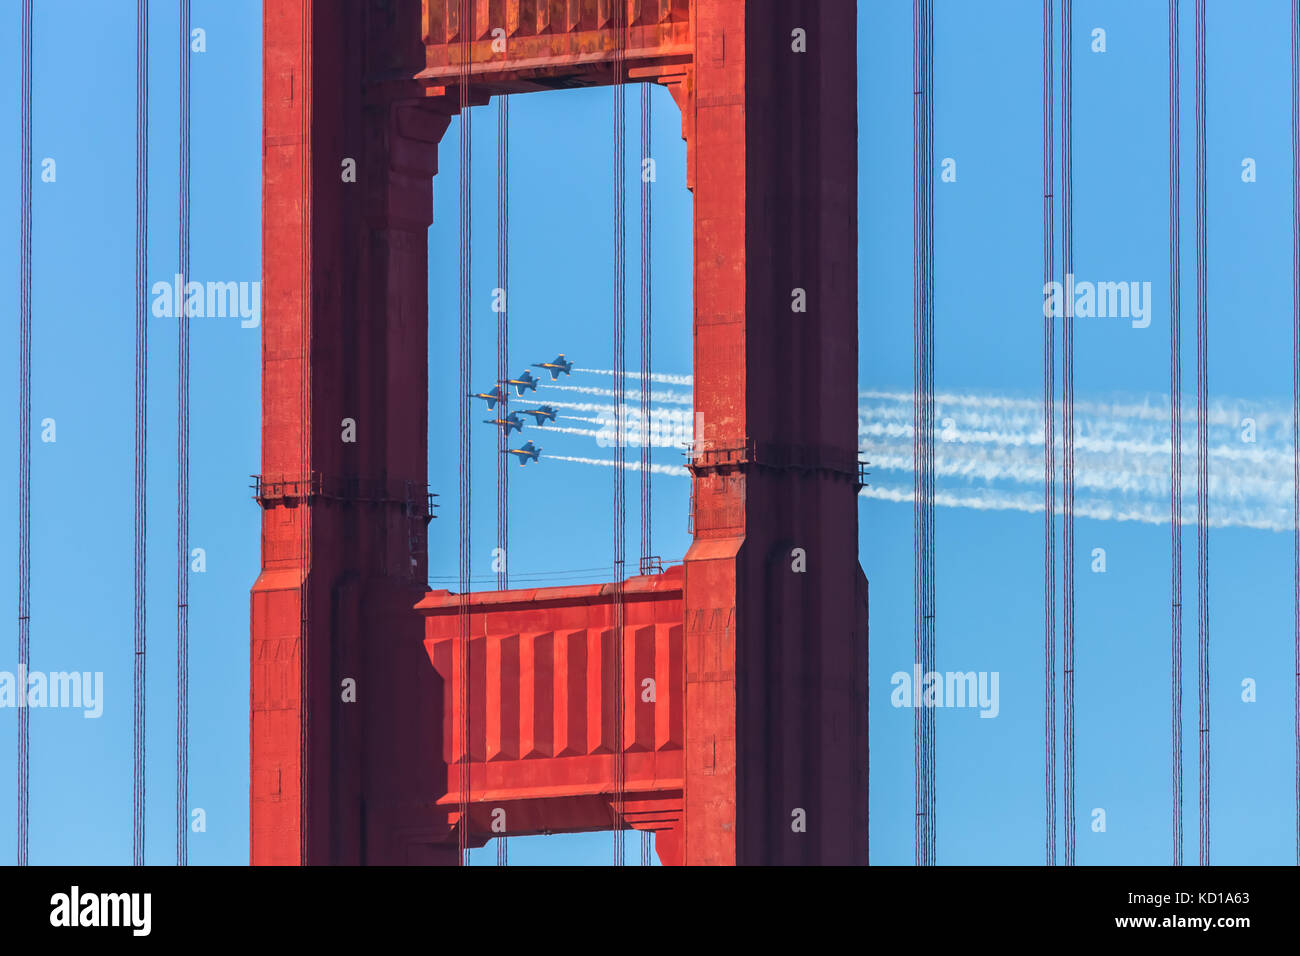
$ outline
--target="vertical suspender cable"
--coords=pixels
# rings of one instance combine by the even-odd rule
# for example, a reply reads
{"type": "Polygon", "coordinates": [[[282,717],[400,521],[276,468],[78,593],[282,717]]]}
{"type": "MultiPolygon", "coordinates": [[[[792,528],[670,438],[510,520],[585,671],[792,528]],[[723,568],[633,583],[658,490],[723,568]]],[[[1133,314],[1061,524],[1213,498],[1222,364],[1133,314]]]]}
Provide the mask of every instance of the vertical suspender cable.
{"type": "Polygon", "coordinates": [[[1296,863],[1300,867],[1300,0],[1291,0],[1291,85],[1293,280],[1293,417],[1292,428],[1293,450],[1293,557],[1294,685],[1294,728],[1296,751],[1296,863]]]}
{"type": "Polygon", "coordinates": [[[311,862],[312,807],[310,766],[311,746],[311,691],[312,643],[310,639],[311,567],[311,505],[315,483],[311,468],[312,374],[310,321],[313,289],[309,256],[312,224],[311,187],[314,0],[303,0],[300,7],[301,25],[302,74],[300,117],[300,198],[303,220],[300,236],[300,362],[301,376],[299,414],[299,541],[300,563],[299,679],[300,709],[299,736],[299,765],[300,860],[303,866],[311,862]]]}
{"type": "Polygon", "coordinates": [[[470,859],[470,688],[468,670],[470,662],[469,552],[470,542],[470,462],[469,407],[471,343],[470,338],[470,229],[470,166],[471,158],[469,89],[473,7],[473,0],[460,0],[458,25],[461,50],[459,105],[459,377],[460,413],[458,417],[459,449],[459,551],[458,558],[459,580],[458,614],[459,626],[459,664],[456,677],[460,686],[460,723],[458,848],[461,865],[469,865],[470,859]]]}
{"type": "Polygon", "coordinates": [[[1063,554],[1064,750],[1064,861],[1067,866],[1075,865],[1075,686],[1074,623],[1075,613],[1074,562],[1074,503],[1075,481],[1074,458],[1074,379],[1073,310],[1068,290],[1072,287],[1073,254],[1072,108],[1072,0],[1062,0],[1061,51],[1061,129],[1062,287],[1066,290],[1062,341],[1063,417],[1063,554]]]}
{"type": "MultiPolygon", "coordinates": [[[[924,669],[932,673],[936,668],[935,601],[935,396],[934,281],[934,155],[933,0],[926,0],[924,61],[925,117],[924,127],[926,159],[924,185],[926,304],[923,345],[925,375],[923,433],[925,460],[924,526],[925,580],[924,604],[926,608],[924,669]]],[[[926,818],[929,823],[928,848],[928,865],[935,865],[937,850],[935,709],[923,708],[926,732],[925,751],[928,759],[926,771],[926,818]]]]}
{"type": "MultiPolygon", "coordinates": [[[[32,0],[21,0],[21,120],[19,160],[20,196],[19,341],[18,480],[18,669],[24,678],[30,666],[30,474],[31,452],[31,244],[32,220],[32,0]]],[[[17,865],[28,865],[29,840],[28,836],[29,754],[29,708],[18,707],[17,781],[17,865]]]]}
{"type": "MultiPolygon", "coordinates": [[[[933,0],[913,0],[913,133],[914,293],[914,556],[914,655],[924,674],[934,670],[934,433],[933,236],[933,0]]],[[[934,711],[917,700],[914,715],[914,747],[916,818],[916,865],[935,865],[935,818],[934,711]]]]}
{"type": "Polygon", "coordinates": [[[614,167],[614,386],[613,390],[615,438],[614,453],[614,508],[612,660],[613,778],[613,832],[614,866],[624,866],[624,811],[626,776],[624,748],[624,635],[625,613],[625,424],[626,306],[625,302],[626,260],[625,210],[626,184],[624,175],[626,134],[624,67],[626,55],[626,4],[618,1],[612,5],[614,46],[613,59],[614,127],[613,147],[614,167]]]}
{"type": "MultiPolygon", "coordinates": [[[[914,356],[914,418],[913,441],[914,479],[914,659],[918,665],[922,659],[923,606],[921,532],[923,469],[920,422],[923,384],[921,370],[921,353],[920,340],[923,311],[921,182],[924,174],[921,131],[924,91],[921,85],[921,25],[923,0],[913,0],[913,238],[914,282],[913,348],[914,356]]],[[[914,710],[914,860],[916,866],[924,864],[926,824],[922,781],[923,775],[921,702],[918,696],[914,710]]]]}
{"type": "MultiPolygon", "coordinates": [[[[640,470],[639,478],[641,530],[641,574],[648,574],[652,553],[651,517],[651,319],[651,183],[644,171],[645,161],[651,157],[651,84],[642,83],[640,93],[640,156],[641,160],[640,215],[640,470]]],[[[652,836],[650,831],[641,831],[641,866],[650,866],[652,836]]]]}
{"type": "MultiPolygon", "coordinates": [[[[189,388],[190,362],[189,317],[186,308],[187,297],[182,294],[178,309],[179,326],[178,332],[177,559],[177,692],[176,766],[176,861],[178,866],[187,865],[188,803],[188,738],[189,716],[188,659],[189,616],[188,599],[189,567],[189,388]]],[[[191,77],[189,44],[191,0],[180,0],[180,50],[179,73],[180,112],[179,133],[179,262],[180,288],[185,288],[189,273],[190,207],[190,83],[191,77]]]]}
{"type": "Polygon", "coordinates": [[[146,630],[145,588],[146,580],[146,462],[147,440],[147,191],[148,169],[148,0],[137,0],[137,154],[136,291],[135,358],[134,513],[134,644],[133,667],[133,865],[143,865],[145,838],[145,750],[146,630]]]}
{"type": "MultiPolygon", "coordinates": [[[[653,552],[651,529],[651,398],[651,348],[651,183],[643,171],[640,186],[640,394],[640,443],[639,469],[641,557],[641,574],[647,573],[653,552]]],[[[642,169],[651,152],[651,84],[643,83],[640,90],[640,152],[642,169]]]]}
{"type": "MultiPolygon", "coordinates": [[[[497,382],[502,383],[508,379],[508,216],[508,182],[509,95],[498,96],[498,148],[497,157],[498,171],[497,188],[498,192],[497,243],[498,284],[501,305],[497,315],[497,382]]],[[[498,428],[498,460],[497,483],[498,492],[497,543],[499,558],[496,574],[497,590],[506,590],[509,585],[507,561],[508,549],[508,460],[505,456],[509,443],[508,430],[498,428]]]]}
{"type": "Polygon", "coordinates": [[[1199,861],[1201,865],[1210,865],[1210,709],[1209,686],[1209,539],[1207,325],[1207,275],[1205,145],[1205,0],[1196,0],[1196,77],[1196,235],[1197,257],[1197,477],[1198,649],[1198,681],[1200,806],[1199,861]]]}
{"type": "MultiPolygon", "coordinates": [[[[1056,764],[1055,517],[1056,494],[1055,471],[1055,403],[1054,390],[1055,332],[1050,309],[1044,308],[1043,336],[1044,514],[1044,667],[1045,690],[1044,713],[1045,755],[1045,863],[1051,867],[1056,861],[1056,764]]],[[[1043,0],[1043,272],[1045,289],[1054,278],[1054,219],[1053,44],[1053,0],[1043,0]]]]}
{"type": "Polygon", "coordinates": [[[1170,144],[1169,161],[1170,183],[1169,212],[1170,324],[1170,406],[1171,610],[1172,826],[1173,866],[1182,866],[1183,845],[1182,604],[1182,522],[1181,319],[1180,286],[1181,281],[1179,115],[1179,0],[1169,0],[1169,126],[1170,144]]]}
{"type": "MultiPolygon", "coordinates": [[[[498,219],[497,223],[498,245],[498,283],[502,304],[497,320],[497,380],[499,384],[508,378],[509,224],[509,94],[498,96],[498,219]]],[[[497,480],[497,542],[498,554],[497,589],[508,590],[509,486],[508,430],[498,427],[497,480]]],[[[508,865],[508,839],[504,834],[496,840],[497,865],[508,865]]]]}

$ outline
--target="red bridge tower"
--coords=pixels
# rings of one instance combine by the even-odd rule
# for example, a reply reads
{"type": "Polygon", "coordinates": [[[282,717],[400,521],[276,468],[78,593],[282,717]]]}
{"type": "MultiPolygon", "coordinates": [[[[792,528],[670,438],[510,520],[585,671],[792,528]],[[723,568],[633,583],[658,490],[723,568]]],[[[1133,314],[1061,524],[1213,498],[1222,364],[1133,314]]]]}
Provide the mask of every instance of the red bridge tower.
{"type": "Polygon", "coordinates": [[[463,36],[459,0],[264,0],[263,324],[262,571],[252,591],[250,859],[256,864],[456,864],[458,826],[482,845],[494,807],[506,808],[510,835],[631,827],[654,830],[663,862],[694,864],[864,864],[867,860],[867,586],[857,561],[857,253],[855,4],[808,0],[472,0],[471,92],[475,105],[492,95],[614,83],[614,3],[626,4],[623,81],[666,84],[681,109],[694,207],[694,540],[682,568],[627,582],[625,726],[611,727],[607,670],[611,641],[608,589],[599,585],[473,595],[470,740],[459,739],[454,674],[456,597],[426,590],[427,446],[427,240],[439,141],[458,108],[463,36]],[[613,819],[609,780],[614,747],[626,754],[627,794],[623,819],[613,819]],[[473,801],[467,821],[457,812],[454,764],[469,752],[473,801]],[[648,705],[637,693],[644,676],[655,676],[659,693],[648,705]],[[493,29],[506,30],[508,54],[492,52],[493,29]],[[356,442],[340,442],[343,419],[356,422],[356,442]],[[357,182],[343,182],[341,167],[354,160],[357,182]]]}

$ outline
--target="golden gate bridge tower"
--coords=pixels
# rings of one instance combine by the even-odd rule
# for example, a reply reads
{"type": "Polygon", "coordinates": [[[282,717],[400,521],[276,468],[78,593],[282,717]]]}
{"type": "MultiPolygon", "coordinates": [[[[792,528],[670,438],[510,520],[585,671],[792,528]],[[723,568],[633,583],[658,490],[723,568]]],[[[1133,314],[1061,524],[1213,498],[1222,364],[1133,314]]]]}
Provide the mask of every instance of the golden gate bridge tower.
{"type": "Polygon", "coordinates": [[[257,864],[449,864],[504,830],[508,836],[615,829],[653,831],[664,864],[865,864],[867,860],[867,585],[858,561],[856,22],[854,4],[806,0],[264,0],[262,464],[255,491],[262,510],[262,569],[251,594],[251,861],[257,864]],[[428,322],[427,240],[440,142],[453,116],[496,96],[621,83],[662,83],[680,107],[694,207],[694,438],[689,455],[693,540],[681,566],[612,583],[455,594],[427,589],[428,322]],[[349,419],[355,440],[339,441],[349,419]]]}

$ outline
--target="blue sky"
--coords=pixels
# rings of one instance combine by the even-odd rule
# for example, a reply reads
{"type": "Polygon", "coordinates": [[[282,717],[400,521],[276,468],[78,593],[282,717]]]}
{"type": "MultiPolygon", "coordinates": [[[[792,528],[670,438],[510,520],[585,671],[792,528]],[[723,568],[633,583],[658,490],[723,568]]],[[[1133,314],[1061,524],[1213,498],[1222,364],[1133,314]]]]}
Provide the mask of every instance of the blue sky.
{"type": "MultiPolygon", "coordinates": [[[[1031,443],[1041,379],[1041,80],[1039,3],[936,3],[936,157],[957,160],[957,182],[936,184],[936,378],[952,441],[941,442],[937,538],[937,667],[1000,673],[1000,715],[988,721],[970,710],[938,711],[938,858],[941,863],[1039,863],[1043,856],[1041,515],[1022,508],[1042,492],[1024,475],[1042,455],[1031,443]]],[[[33,668],[105,672],[105,715],[46,709],[33,717],[32,862],[119,863],[131,858],[131,543],[134,160],[134,3],[36,2],[34,157],[57,160],[57,182],[34,182],[33,419],[56,418],[58,442],[33,445],[33,668]]],[[[1078,862],[1160,864],[1169,861],[1169,527],[1149,521],[1168,507],[1159,479],[1168,391],[1167,80],[1165,4],[1080,3],[1075,24],[1075,273],[1083,279],[1152,283],[1150,326],[1110,318],[1076,321],[1077,394],[1081,404],[1080,498],[1092,516],[1077,521],[1078,862]],[[1093,27],[1106,29],[1106,53],[1088,51],[1093,27]],[[1107,832],[1088,829],[1092,808],[1106,810],[1107,832]],[[1093,548],[1106,549],[1107,573],[1091,573],[1093,548]]],[[[1210,3],[1208,131],[1210,387],[1215,404],[1211,553],[1214,862],[1285,863],[1292,859],[1291,545],[1288,484],[1291,302],[1287,3],[1210,3]],[[1257,442],[1240,441],[1240,421],[1258,421],[1257,442]],[[1242,158],[1255,159],[1257,182],[1241,182],[1242,158]],[[1240,700],[1245,678],[1257,681],[1257,702],[1240,700]]],[[[860,500],[860,558],[871,584],[871,860],[906,864],[912,860],[912,713],[890,706],[890,674],[912,666],[911,539],[910,464],[901,460],[912,375],[910,2],[859,2],[860,386],[864,450],[873,463],[872,488],[860,500]]],[[[191,802],[207,812],[208,832],[190,837],[192,863],[247,862],[248,591],[258,571],[258,513],[246,485],[258,466],[260,332],[230,319],[194,320],[191,540],[208,551],[208,572],[191,577],[191,802]]],[[[511,369],[565,352],[583,369],[611,368],[610,90],[515,97],[511,106],[511,369]]],[[[260,277],[260,4],[195,0],[193,23],[207,31],[207,53],[193,56],[193,276],[199,280],[252,281],[260,277]]],[[[162,320],[150,331],[149,862],[173,860],[175,329],[162,320]]],[[[555,459],[511,473],[512,572],[573,571],[552,580],[599,580],[610,561],[611,469],[555,459]]],[[[455,576],[455,351],[457,126],[442,145],[430,242],[430,481],[444,508],[430,539],[435,587],[455,576]]],[[[654,90],[654,371],[690,376],[691,210],[678,112],[669,95],[654,90]]],[[[176,25],[171,4],[152,5],[150,278],[168,278],[176,267],[176,25]]],[[[488,291],[495,283],[495,106],[474,112],[474,288],[488,291]]],[[[1183,38],[1184,392],[1193,387],[1192,6],[1186,3],[1183,38]]],[[[1195,857],[1194,533],[1185,552],[1186,848],[1195,857]]],[[[474,573],[490,575],[495,439],[487,425],[475,437],[474,573]]],[[[670,561],[686,552],[687,481],[668,472],[655,476],[655,550],[670,561]]],[[[512,840],[511,862],[603,863],[609,859],[609,834],[512,840]]],[[[10,4],[0,31],[0,57],[15,72],[0,89],[0,154],[17,159],[18,10],[10,4]]],[[[592,431],[608,395],[550,389],[568,429],[592,431]]],[[[484,293],[473,348],[476,380],[494,377],[495,331],[484,293]]],[[[534,436],[548,457],[607,458],[590,434],[534,436]]],[[[690,409],[688,378],[655,384],[656,415],[690,409]]],[[[0,233],[0,268],[17,314],[17,228],[0,233]]],[[[0,473],[0,536],[16,533],[15,468],[0,473]]],[[[0,780],[12,780],[16,713],[0,709],[0,780]]],[[[635,330],[637,188],[629,182],[631,321],[635,330]]],[[[610,376],[577,371],[561,384],[608,390],[610,376]]],[[[17,223],[17,188],[0,191],[0,221],[17,223]]],[[[0,362],[0,394],[16,394],[16,360],[0,362]]],[[[629,171],[635,167],[637,95],[629,93],[629,171]]],[[[4,627],[0,671],[16,665],[13,625],[4,627]]],[[[628,475],[630,551],[636,547],[636,475],[628,475]]],[[[14,787],[0,785],[0,820],[13,820],[14,787]]],[[[0,549],[0,580],[15,580],[14,548],[0,549]]],[[[14,415],[0,417],[0,447],[15,447],[14,415]]],[[[14,858],[13,826],[0,826],[0,859],[14,858]]],[[[0,617],[15,620],[14,587],[0,590],[0,617]]],[[[679,449],[659,447],[654,462],[680,467],[679,449]]]]}

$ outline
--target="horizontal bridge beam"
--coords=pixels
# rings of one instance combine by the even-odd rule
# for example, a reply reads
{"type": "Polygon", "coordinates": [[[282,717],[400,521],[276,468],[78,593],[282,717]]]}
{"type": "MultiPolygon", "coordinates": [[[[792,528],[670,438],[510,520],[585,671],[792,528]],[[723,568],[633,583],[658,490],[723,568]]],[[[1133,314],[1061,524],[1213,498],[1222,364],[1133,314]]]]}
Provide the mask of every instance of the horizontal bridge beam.
{"type": "Polygon", "coordinates": [[[426,86],[457,86],[468,53],[471,85],[499,93],[599,85],[628,80],[633,69],[644,78],[646,68],[689,65],[694,52],[688,0],[626,0],[623,29],[613,29],[616,0],[513,0],[470,4],[472,25],[459,23],[461,0],[425,0],[423,7],[424,67],[415,78],[426,86]],[[614,76],[616,49],[625,61],[623,76],[614,76]]]}
{"type": "Polygon", "coordinates": [[[425,620],[425,647],[443,686],[443,762],[448,790],[436,800],[452,811],[459,804],[459,764],[469,760],[471,825],[476,833],[488,833],[493,811],[505,810],[511,835],[527,820],[527,832],[571,832],[637,826],[632,809],[639,800],[645,828],[662,829],[679,816],[684,777],[682,570],[677,566],[660,575],[631,578],[625,582],[624,673],[614,674],[613,585],[600,584],[470,594],[468,694],[462,701],[459,596],[447,591],[431,591],[416,607],[425,620]],[[611,812],[615,755],[623,753],[628,812],[617,822],[611,812]],[[615,726],[615,693],[623,694],[624,723],[615,726]],[[469,737],[466,741],[459,716],[469,709],[469,737]]]}

